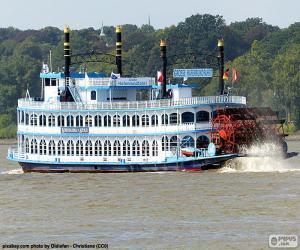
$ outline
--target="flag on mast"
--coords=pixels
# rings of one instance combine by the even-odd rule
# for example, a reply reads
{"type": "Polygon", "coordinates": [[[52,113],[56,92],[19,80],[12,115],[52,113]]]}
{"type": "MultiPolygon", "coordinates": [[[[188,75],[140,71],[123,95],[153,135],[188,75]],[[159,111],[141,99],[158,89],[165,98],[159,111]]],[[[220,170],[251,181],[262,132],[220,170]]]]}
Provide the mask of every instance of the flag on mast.
{"type": "Polygon", "coordinates": [[[164,79],[163,75],[161,71],[157,71],[157,81],[159,85],[161,85],[164,79]]]}
{"type": "Polygon", "coordinates": [[[223,80],[228,81],[229,77],[229,68],[224,72],[223,76],[223,80]]]}
{"type": "Polygon", "coordinates": [[[233,67],[232,70],[232,82],[236,82],[238,78],[238,76],[237,71],[235,67],[233,67]]]}

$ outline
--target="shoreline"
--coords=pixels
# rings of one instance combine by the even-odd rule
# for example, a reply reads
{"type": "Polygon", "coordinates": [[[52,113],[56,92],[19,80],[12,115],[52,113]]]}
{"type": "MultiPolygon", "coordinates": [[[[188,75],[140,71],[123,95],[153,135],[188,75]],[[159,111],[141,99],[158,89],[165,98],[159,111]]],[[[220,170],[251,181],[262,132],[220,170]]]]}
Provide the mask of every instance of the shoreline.
{"type": "Polygon", "coordinates": [[[10,139],[0,139],[0,145],[10,145],[17,144],[17,139],[16,138],[12,138],[10,139]]]}

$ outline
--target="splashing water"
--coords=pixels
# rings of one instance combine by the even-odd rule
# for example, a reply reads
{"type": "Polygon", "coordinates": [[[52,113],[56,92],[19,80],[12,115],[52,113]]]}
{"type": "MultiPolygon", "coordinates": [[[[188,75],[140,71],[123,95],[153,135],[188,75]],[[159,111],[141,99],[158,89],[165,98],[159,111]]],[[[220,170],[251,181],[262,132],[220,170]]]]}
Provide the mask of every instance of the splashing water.
{"type": "Polygon", "coordinates": [[[12,169],[14,170],[5,171],[0,173],[1,174],[23,174],[24,173],[22,169],[12,169]]]}
{"type": "Polygon", "coordinates": [[[278,145],[270,143],[264,143],[266,144],[255,145],[250,148],[242,150],[248,156],[234,159],[226,162],[224,167],[219,172],[281,172],[296,171],[300,171],[300,168],[296,168],[289,163],[287,159],[285,159],[281,149],[278,145]]]}

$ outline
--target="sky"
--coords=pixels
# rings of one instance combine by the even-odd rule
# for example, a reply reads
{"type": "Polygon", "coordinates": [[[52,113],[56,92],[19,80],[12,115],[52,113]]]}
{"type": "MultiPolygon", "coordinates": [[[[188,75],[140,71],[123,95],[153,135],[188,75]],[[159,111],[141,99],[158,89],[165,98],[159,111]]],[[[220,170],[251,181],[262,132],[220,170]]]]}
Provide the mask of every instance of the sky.
{"type": "Polygon", "coordinates": [[[289,25],[300,21],[300,0],[215,0],[211,1],[207,0],[149,0],[147,1],[141,0],[54,0],[0,0],[1,4],[0,27],[7,27],[12,26],[21,29],[39,29],[48,26],[52,26],[62,28],[67,25],[74,29],[93,27],[97,29],[101,27],[102,20],[105,26],[112,26],[126,24],[135,24],[139,26],[148,23],[148,16],[150,16],[151,25],[157,28],[163,28],[172,25],[176,25],[190,16],[196,14],[206,14],[219,15],[223,16],[227,24],[236,21],[242,21],[249,17],[261,17],[266,23],[278,26],[282,28],[288,27],[289,25]]]}

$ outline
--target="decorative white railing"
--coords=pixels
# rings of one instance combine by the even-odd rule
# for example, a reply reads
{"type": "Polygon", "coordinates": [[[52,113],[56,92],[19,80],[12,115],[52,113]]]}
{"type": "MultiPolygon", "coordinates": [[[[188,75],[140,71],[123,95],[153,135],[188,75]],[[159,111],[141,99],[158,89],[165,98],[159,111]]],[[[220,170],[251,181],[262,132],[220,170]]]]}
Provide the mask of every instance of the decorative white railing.
{"type": "Polygon", "coordinates": [[[205,97],[199,97],[183,98],[175,102],[173,99],[166,99],[145,101],[115,102],[102,102],[95,104],[80,103],[56,102],[45,102],[35,101],[32,99],[18,99],[18,107],[33,109],[61,110],[93,110],[97,109],[110,110],[110,109],[115,110],[141,109],[150,108],[160,108],[175,107],[195,105],[206,104],[235,104],[246,105],[246,97],[240,96],[209,96],[205,97]]]}

